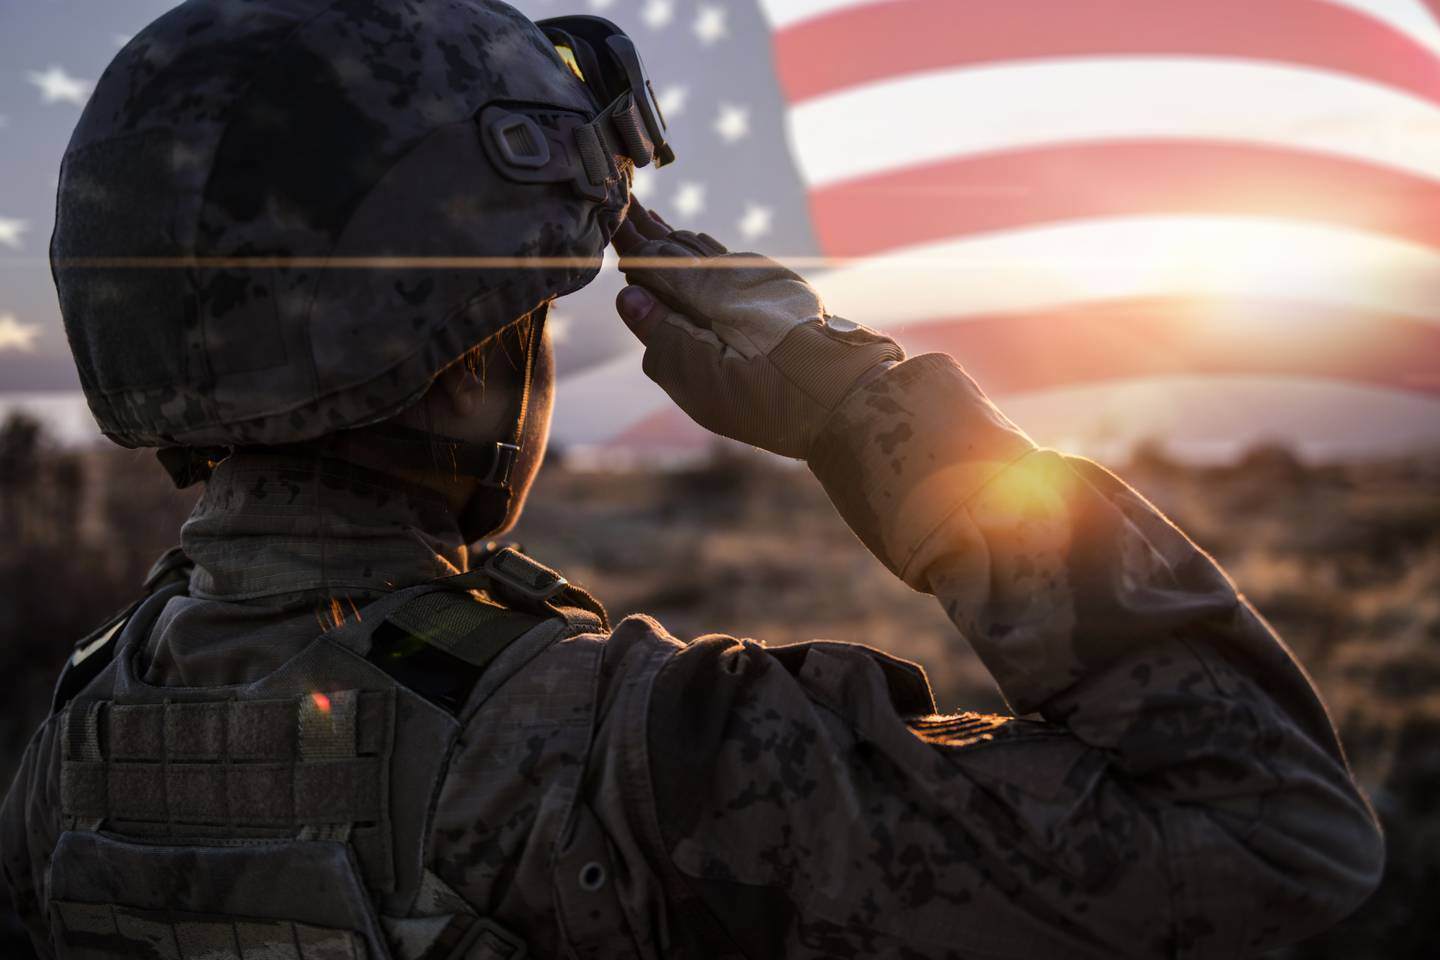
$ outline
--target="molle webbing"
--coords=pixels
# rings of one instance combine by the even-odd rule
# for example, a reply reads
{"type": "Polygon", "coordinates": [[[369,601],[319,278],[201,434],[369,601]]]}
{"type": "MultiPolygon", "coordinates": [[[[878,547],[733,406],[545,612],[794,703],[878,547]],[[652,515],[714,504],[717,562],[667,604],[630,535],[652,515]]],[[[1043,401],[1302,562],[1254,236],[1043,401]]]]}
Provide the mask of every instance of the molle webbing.
{"type": "Polygon", "coordinates": [[[387,890],[393,882],[389,847],[388,784],[394,705],[392,692],[347,691],[310,694],[296,699],[129,704],[95,701],[73,703],[65,717],[61,780],[61,811],[70,825],[117,824],[130,834],[158,836],[303,836],[350,840],[372,889],[387,890]]]}
{"type": "Polygon", "coordinates": [[[96,958],[118,956],[151,957],[162,960],[356,960],[365,960],[368,953],[361,939],[353,932],[281,920],[247,920],[182,914],[171,911],[147,910],[116,905],[53,901],[51,921],[66,950],[67,959],[92,953],[96,958]]]}

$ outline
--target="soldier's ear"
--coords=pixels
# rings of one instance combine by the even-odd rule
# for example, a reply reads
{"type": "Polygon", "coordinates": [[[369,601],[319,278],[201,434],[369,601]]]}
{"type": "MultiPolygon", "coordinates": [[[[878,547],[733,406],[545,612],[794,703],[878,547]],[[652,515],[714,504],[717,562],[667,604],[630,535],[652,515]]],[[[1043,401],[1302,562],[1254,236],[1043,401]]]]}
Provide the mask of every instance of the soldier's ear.
{"type": "Polygon", "coordinates": [[[472,369],[467,360],[463,359],[452,364],[440,373],[432,390],[440,395],[448,403],[449,411],[461,418],[467,418],[474,414],[479,405],[482,385],[480,372],[472,369]]]}

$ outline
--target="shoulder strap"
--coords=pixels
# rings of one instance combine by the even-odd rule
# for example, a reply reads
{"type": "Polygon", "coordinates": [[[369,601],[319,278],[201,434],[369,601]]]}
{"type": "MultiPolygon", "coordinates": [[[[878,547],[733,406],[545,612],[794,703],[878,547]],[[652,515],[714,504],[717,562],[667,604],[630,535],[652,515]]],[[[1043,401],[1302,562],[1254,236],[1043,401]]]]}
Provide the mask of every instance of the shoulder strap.
{"type": "Polygon", "coordinates": [[[484,670],[509,646],[543,622],[560,618],[570,634],[609,628],[604,608],[587,592],[571,584],[552,569],[507,546],[489,550],[474,571],[433,581],[388,612],[370,635],[367,657],[403,685],[453,714],[461,708],[484,670]]]}
{"type": "Polygon", "coordinates": [[[78,693],[106,668],[113,659],[117,640],[126,625],[143,602],[161,590],[182,587],[188,583],[189,574],[194,565],[179,546],[169,549],[153,564],[144,581],[142,596],[114,615],[77,643],[58,680],[52,701],[52,712],[58,712],[78,693]]]}
{"type": "Polygon", "coordinates": [[[436,585],[446,590],[465,591],[482,590],[509,608],[544,617],[559,616],[577,630],[594,629],[607,631],[611,628],[604,606],[586,590],[568,581],[558,572],[508,545],[491,547],[472,571],[436,580],[436,585]]]}

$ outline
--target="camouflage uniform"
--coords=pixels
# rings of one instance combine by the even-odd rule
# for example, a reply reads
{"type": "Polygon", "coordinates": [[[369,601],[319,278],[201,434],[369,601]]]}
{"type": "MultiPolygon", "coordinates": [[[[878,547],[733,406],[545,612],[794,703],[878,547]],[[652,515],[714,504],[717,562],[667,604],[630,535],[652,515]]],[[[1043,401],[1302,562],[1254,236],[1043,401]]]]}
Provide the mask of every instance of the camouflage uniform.
{"type": "MultiPolygon", "coordinates": [[[[104,956],[433,960],[535,957],[1237,957],[1316,932],[1354,907],[1379,879],[1382,839],[1306,675],[1213,563],[1139,496],[1096,465],[1034,448],[944,355],[905,359],[891,340],[833,319],[799,278],[769,269],[651,278],[673,311],[694,310],[686,282],[730,310],[703,332],[667,314],[656,342],[679,343],[689,367],[647,351],[647,368],[673,392],[730,364],[782,403],[740,404],[722,375],[702,423],[736,436],[783,436],[768,448],[806,458],[850,527],[905,583],[937,597],[1022,716],[938,716],[922,670],[869,647],[825,642],[774,648],[721,636],[681,643],[645,616],[610,627],[593,600],[513,553],[471,558],[463,522],[438,495],[292,445],[385,420],[426,392],[440,367],[591,277],[628,201],[628,169],[648,148],[624,95],[602,106],[528,20],[490,0],[190,0],[135,37],[105,73],[67,151],[52,251],[63,316],[90,405],[106,434],[126,445],[224,449],[181,542],[194,566],[161,565],[150,596],[80,646],[23,761],[0,818],[3,869],[40,953],[75,960],[104,956]],[[542,269],[397,266],[321,271],[310,260],[419,254],[545,261],[542,269]],[[540,153],[505,162],[495,144],[516,130],[540,153]],[[173,260],[185,269],[135,270],[127,255],[173,260]],[[610,155],[616,118],[627,118],[627,156],[610,155]]],[[[684,258],[727,255],[709,238],[671,234],[659,252],[684,258]]]]}
{"type": "MultiPolygon", "coordinates": [[[[525,937],[534,956],[655,957],[1240,957],[1314,933],[1350,911],[1376,884],[1384,858],[1379,831],[1349,772],[1325,711],[1300,667],[1214,564],[1137,494],[1095,464],[1036,449],[994,409],[948,357],[926,354],[894,367],[844,402],[810,461],[844,518],[897,576],[938,598],[1024,718],[936,714],[920,668],[864,646],[825,642],[779,647],[714,635],[682,644],[647,617],[628,617],[613,630],[563,635],[542,624],[504,650],[455,713],[457,727],[423,842],[425,869],[474,910],[525,937]]],[[[298,483],[316,467],[241,456],[221,466],[184,534],[196,564],[188,597],[165,604],[144,654],[152,684],[240,683],[279,668],[314,638],[313,602],[328,581],[362,598],[427,578],[464,553],[436,506],[388,481],[298,483]]],[[[37,733],[3,813],[5,870],[43,951],[47,861],[59,831],[57,720],[37,733]]]]}

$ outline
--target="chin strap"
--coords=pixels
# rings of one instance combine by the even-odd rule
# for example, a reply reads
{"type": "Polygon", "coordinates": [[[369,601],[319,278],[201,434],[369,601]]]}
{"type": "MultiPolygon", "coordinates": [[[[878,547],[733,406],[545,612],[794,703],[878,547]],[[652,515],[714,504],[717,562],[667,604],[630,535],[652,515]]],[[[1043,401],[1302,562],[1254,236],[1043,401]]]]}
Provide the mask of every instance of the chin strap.
{"type": "Polygon", "coordinates": [[[504,490],[510,496],[514,468],[522,449],[536,359],[549,306],[541,309],[524,343],[523,378],[512,421],[513,427],[509,440],[484,443],[455,438],[392,422],[385,422],[354,431],[343,431],[320,439],[309,445],[342,459],[348,451],[364,449],[373,459],[377,454],[388,460],[413,467],[449,470],[458,475],[474,477],[484,486],[504,490]]]}

